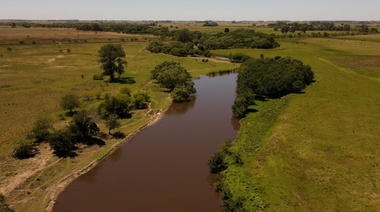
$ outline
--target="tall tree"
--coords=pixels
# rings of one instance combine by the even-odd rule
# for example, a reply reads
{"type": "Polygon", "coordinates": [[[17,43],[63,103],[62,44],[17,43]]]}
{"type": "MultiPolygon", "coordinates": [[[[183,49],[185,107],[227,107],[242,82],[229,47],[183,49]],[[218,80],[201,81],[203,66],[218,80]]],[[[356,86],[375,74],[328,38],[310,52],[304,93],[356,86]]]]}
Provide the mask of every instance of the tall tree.
{"type": "Polygon", "coordinates": [[[125,52],[120,44],[107,44],[103,46],[102,46],[100,50],[99,51],[99,62],[101,65],[102,70],[103,68],[103,75],[111,76],[110,77],[110,81],[114,81],[115,77],[115,74],[118,74],[119,76],[125,72],[125,68],[127,65],[127,61],[125,60],[125,56],[126,56],[125,52]]]}

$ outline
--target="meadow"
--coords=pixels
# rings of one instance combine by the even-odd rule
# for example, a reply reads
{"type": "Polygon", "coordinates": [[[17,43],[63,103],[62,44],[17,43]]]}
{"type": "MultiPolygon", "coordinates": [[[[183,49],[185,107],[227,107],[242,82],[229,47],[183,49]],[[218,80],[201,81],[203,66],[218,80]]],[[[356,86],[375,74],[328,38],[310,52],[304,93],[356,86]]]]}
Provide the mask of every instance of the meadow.
{"type": "Polygon", "coordinates": [[[249,114],[244,120],[237,139],[233,143],[232,150],[241,154],[245,165],[229,167],[225,173],[225,184],[232,191],[235,201],[242,201],[248,211],[264,209],[268,211],[378,211],[380,199],[379,157],[380,151],[377,145],[380,141],[380,53],[379,34],[355,37],[327,38],[286,39],[280,40],[281,47],[273,50],[247,50],[215,51],[215,53],[227,55],[231,52],[242,52],[255,57],[263,53],[266,57],[281,56],[290,56],[301,60],[312,67],[316,81],[301,94],[294,94],[278,99],[273,99],[266,102],[258,102],[253,108],[259,112],[249,114]]]}
{"type": "MultiPolygon", "coordinates": [[[[236,199],[241,199],[248,211],[260,209],[271,211],[379,211],[380,195],[379,149],[377,145],[380,141],[380,34],[355,36],[322,38],[277,39],[282,47],[269,50],[247,49],[217,50],[211,51],[219,55],[241,52],[257,58],[263,53],[265,57],[288,56],[302,60],[304,64],[311,66],[315,74],[315,82],[301,94],[293,94],[280,98],[262,102],[256,101],[257,105],[251,107],[258,112],[249,113],[243,120],[238,137],[232,144],[232,150],[241,154],[244,166],[231,166],[225,173],[225,183],[236,199]]],[[[9,28],[0,26],[0,192],[4,194],[11,207],[17,211],[43,211],[66,183],[108,154],[114,147],[125,141],[107,138],[105,146],[81,146],[79,156],[72,158],[58,158],[53,155],[48,145],[41,145],[39,154],[32,159],[18,160],[11,157],[11,152],[18,142],[24,139],[38,117],[49,117],[54,120],[55,128],[63,127],[70,119],[60,120],[59,116],[66,112],[59,107],[60,98],[68,92],[80,95],[83,103],[81,108],[93,112],[101,100],[95,98],[96,94],[116,94],[125,86],[133,92],[146,91],[153,98],[149,110],[135,111],[131,119],[122,120],[121,131],[130,137],[168,107],[171,98],[160,87],[152,82],[149,75],[154,66],[166,60],[180,62],[194,77],[214,71],[233,69],[240,66],[212,58],[205,64],[201,58],[180,58],[162,54],[151,54],[144,49],[153,36],[131,35],[100,32],[80,32],[70,29],[9,28]],[[106,43],[121,43],[126,52],[128,64],[123,83],[109,83],[93,80],[93,75],[101,73],[97,59],[99,48],[106,43]]],[[[231,29],[245,27],[272,33],[271,28],[253,27],[249,24],[232,24],[222,23],[217,27],[205,27],[191,23],[167,23],[163,25],[207,32],[223,32],[226,27],[231,29]]],[[[108,132],[101,119],[97,118],[97,122],[103,132],[108,132]]]]}
{"type": "MultiPolygon", "coordinates": [[[[202,58],[181,58],[160,54],[150,54],[145,48],[152,36],[142,36],[100,32],[80,32],[70,29],[10,28],[0,27],[0,104],[0,174],[0,192],[4,194],[11,207],[17,211],[43,211],[46,206],[62,188],[62,179],[71,180],[78,172],[100,160],[118,145],[126,140],[140,129],[145,126],[170,105],[170,96],[161,88],[150,79],[150,71],[158,64],[164,61],[176,61],[181,63],[194,77],[214,71],[237,68],[239,65],[213,60],[202,62],[202,58]],[[97,106],[105,94],[115,95],[125,86],[133,92],[143,91],[148,93],[152,101],[149,108],[145,110],[133,111],[132,118],[122,120],[122,126],[118,130],[126,135],[127,139],[114,139],[106,137],[106,146],[80,147],[79,156],[72,158],[59,158],[55,157],[47,144],[40,145],[40,153],[31,159],[19,160],[12,158],[12,151],[17,144],[25,138],[32,128],[35,121],[40,117],[47,117],[53,120],[55,129],[60,129],[70,121],[70,116],[63,120],[59,117],[67,112],[60,108],[59,102],[62,96],[68,93],[73,93],[81,97],[82,104],[80,110],[84,109],[90,112],[96,111],[97,106]],[[98,51],[102,45],[109,43],[121,43],[127,55],[128,66],[125,74],[121,76],[122,82],[118,83],[109,83],[104,80],[93,80],[93,75],[102,73],[98,61],[98,51]],[[100,94],[100,99],[95,98],[100,94]]],[[[100,127],[102,132],[108,132],[101,117],[95,116],[95,120],[100,127]]]]}

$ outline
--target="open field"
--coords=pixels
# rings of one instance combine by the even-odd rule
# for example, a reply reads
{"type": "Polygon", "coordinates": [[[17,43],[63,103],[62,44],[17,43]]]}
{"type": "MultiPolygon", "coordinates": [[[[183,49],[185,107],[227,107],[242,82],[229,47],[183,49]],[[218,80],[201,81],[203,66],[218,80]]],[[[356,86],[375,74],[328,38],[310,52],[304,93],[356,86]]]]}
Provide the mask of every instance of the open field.
{"type": "MultiPolygon", "coordinates": [[[[329,38],[281,39],[281,48],[270,50],[237,49],[233,50],[217,50],[213,53],[228,55],[232,53],[241,52],[258,58],[263,53],[266,57],[281,56],[290,56],[301,60],[312,67],[317,81],[306,89],[304,94],[295,94],[265,102],[257,102],[257,113],[250,113],[242,122],[242,127],[232,149],[240,153],[245,165],[227,169],[225,182],[237,198],[243,198],[249,211],[265,204],[267,211],[378,211],[380,203],[380,157],[380,150],[377,145],[380,141],[380,35],[329,38]]],[[[79,157],[61,159],[54,157],[48,145],[41,145],[39,154],[34,158],[26,160],[17,160],[11,157],[12,148],[28,134],[36,118],[43,116],[53,118],[57,130],[70,120],[61,120],[57,117],[65,112],[59,106],[60,98],[69,91],[80,96],[83,101],[82,109],[94,111],[100,101],[95,98],[96,93],[117,94],[122,87],[128,87],[132,92],[142,90],[148,92],[153,99],[149,109],[134,112],[133,118],[123,120],[120,131],[130,136],[154,118],[170,104],[169,96],[149,80],[149,72],[158,63],[168,60],[178,61],[195,77],[209,72],[236,68],[238,65],[211,59],[206,63],[202,63],[200,58],[180,58],[162,54],[151,54],[144,49],[152,36],[129,35],[109,33],[80,32],[70,29],[8,28],[0,27],[0,152],[0,192],[5,194],[8,203],[17,211],[43,211],[48,203],[62,188],[61,179],[73,179],[71,174],[77,173],[105,156],[123,140],[107,139],[105,146],[81,147],[79,157]],[[101,73],[97,59],[97,52],[105,43],[120,43],[126,50],[128,66],[123,77],[125,83],[108,83],[92,80],[93,75],[101,73]]],[[[223,31],[227,26],[231,29],[250,26],[243,24],[204,27],[198,24],[177,23],[179,28],[209,32],[223,31]]],[[[108,132],[101,120],[97,119],[102,131],[108,132]]],[[[256,30],[271,31],[264,27],[251,27],[256,30]]]]}
{"type": "MultiPolygon", "coordinates": [[[[81,108],[90,111],[95,110],[99,102],[95,97],[96,93],[117,94],[122,87],[127,87],[133,92],[144,90],[153,98],[149,109],[141,111],[134,111],[132,119],[122,120],[122,126],[119,130],[129,136],[148,123],[159,112],[168,107],[170,101],[168,93],[164,93],[158,85],[152,83],[150,79],[150,71],[156,65],[167,60],[179,61],[195,77],[213,71],[237,68],[237,65],[211,60],[207,63],[202,63],[201,59],[187,58],[179,58],[161,54],[151,54],[144,49],[148,41],[153,36],[142,36],[107,33],[79,32],[79,41],[77,31],[71,29],[7,28],[0,28],[0,84],[0,162],[0,192],[4,193],[11,207],[17,211],[43,211],[46,205],[62,187],[58,184],[63,178],[71,179],[70,175],[79,171],[107,155],[114,146],[119,144],[124,140],[107,139],[105,146],[81,147],[79,157],[59,159],[53,155],[48,145],[41,145],[39,154],[34,158],[25,160],[17,160],[11,157],[11,152],[18,142],[23,139],[31,129],[34,121],[39,117],[50,117],[54,122],[54,126],[58,129],[65,125],[69,120],[60,120],[58,116],[65,113],[59,106],[60,97],[70,92],[80,96],[83,103],[81,108]],[[101,73],[97,60],[99,47],[107,43],[121,43],[127,55],[128,66],[124,75],[122,75],[123,83],[107,83],[93,80],[93,75],[101,73]]],[[[101,119],[95,118],[103,132],[107,131],[101,119]]]]}
{"type": "Polygon", "coordinates": [[[324,39],[280,40],[281,48],[273,50],[246,50],[216,51],[216,53],[227,55],[231,52],[242,52],[257,57],[261,54],[268,56],[289,56],[300,59],[306,64],[310,65],[315,73],[316,82],[307,88],[304,94],[295,94],[266,102],[260,102],[254,107],[259,112],[249,114],[244,120],[239,135],[232,148],[243,156],[244,166],[230,166],[225,174],[226,178],[225,182],[234,194],[236,199],[243,198],[246,208],[252,210],[264,205],[268,211],[380,211],[380,176],[379,167],[380,161],[378,144],[380,140],[380,50],[379,35],[355,37],[345,37],[338,39],[324,39]]]}

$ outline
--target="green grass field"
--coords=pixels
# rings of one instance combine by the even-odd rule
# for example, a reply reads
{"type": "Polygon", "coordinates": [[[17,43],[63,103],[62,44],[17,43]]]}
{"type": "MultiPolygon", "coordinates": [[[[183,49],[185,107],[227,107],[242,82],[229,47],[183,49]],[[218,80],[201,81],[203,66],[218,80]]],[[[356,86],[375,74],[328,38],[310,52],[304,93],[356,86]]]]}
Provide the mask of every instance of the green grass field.
{"type": "MultiPolygon", "coordinates": [[[[18,211],[43,211],[48,202],[57,190],[57,183],[67,176],[80,170],[109,153],[112,148],[124,140],[107,139],[105,146],[82,147],[78,157],[72,158],[60,159],[52,155],[49,145],[41,145],[39,154],[34,158],[26,160],[17,160],[11,157],[12,150],[20,140],[24,139],[38,117],[48,117],[52,119],[56,129],[62,128],[71,118],[61,121],[58,116],[66,112],[59,107],[59,102],[62,96],[68,93],[74,93],[81,97],[83,110],[94,111],[101,100],[95,98],[96,93],[117,94],[122,87],[127,87],[133,92],[146,91],[152,98],[150,110],[134,111],[131,119],[122,120],[122,127],[118,129],[129,136],[148,123],[153,114],[168,107],[170,103],[169,95],[150,80],[150,71],[158,64],[164,61],[176,61],[181,63],[194,77],[214,71],[236,68],[239,65],[212,60],[207,63],[203,63],[200,58],[180,58],[162,54],[150,54],[145,48],[152,36],[142,36],[107,33],[80,32],[70,29],[6,28],[2,26],[0,30],[0,85],[0,177],[0,192],[4,193],[11,207],[18,211]],[[98,51],[105,43],[121,43],[127,55],[128,66],[124,75],[125,83],[107,83],[102,80],[98,81],[93,80],[93,75],[102,73],[97,61],[98,51]],[[69,54],[66,49],[71,49],[69,54]]],[[[108,132],[103,122],[99,117],[95,119],[103,132],[108,132]]]]}
{"type": "MultiPolygon", "coordinates": [[[[245,199],[246,209],[252,210],[265,204],[267,211],[380,211],[380,174],[379,169],[380,161],[378,144],[380,140],[380,51],[379,34],[370,36],[348,37],[337,39],[322,39],[282,40],[280,49],[270,50],[232,50],[232,52],[243,52],[256,57],[262,53],[266,56],[290,56],[301,60],[313,68],[316,82],[307,88],[304,94],[295,94],[266,102],[260,102],[254,107],[259,112],[249,114],[244,120],[238,137],[232,149],[242,154],[245,165],[241,167],[230,167],[225,174],[227,185],[236,196],[245,199]]],[[[216,51],[217,53],[228,55],[229,51],[216,51]]]]}
{"type": "MultiPolygon", "coordinates": [[[[281,47],[273,50],[259,50],[245,49],[212,51],[216,53],[227,55],[231,53],[242,52],[258,58],[263,53],[266,57],[281,56],[290,56],[301,60],[313,68],[316,82],[309,86],[303,94],[295,94],[265,102],[258,102],[253,108],[259,111],[244,118],[238,136],[231,149],[241,154],[245,166],[230,166],[225,175],[225,183],[231,190],[235,198],[243,198],[247,210],[252,211],[263,205],[269,211],[380,211],[380,162],[378,145],[380,137],[380,35],[326,38],[279,39],[281,47]]],[[[62,188],[58,183],[71,174],[79,171],[108,154],[114,145],[120,144],[122,140],[108,139],[105,146],[81,147],[79,157],[59,159],[53,155],[48,145],[41,145],[39,154],[34,158],[26,160],[17,160],[11,157],[12,150],[27,134],[38,117],[44,116],[52,118],[57,129],[63,126],[70,120],[59,120],[58,116],[66,112],[59,108],[59,99],[69,91],[78,95],[83,99],[82,109],[94,111],[100,101],[94,98],[96,93],[117,94],[122,87],[127,87],[134,91],[145,90],[152,98],[151,110],[135,111],[132,119],[123,120],[120,130],[129,136],[148,123],[151,113],[160,111],[170,104],[169,95],[156,85],[151,83],[149,72],[156,65],[167,60],[179,61],[195,77],[209,72],[236,68],[238,65],[210,59],[208,63],[202,63],[200,58],[180,58],[162,54],[151,54],[144,49],[153,36],[143,36],[106,33],[80,32],[69,29],[8,28],[0,26],[0,192],[5,194],[8,203],[17,211],[43,211],[48,203],[62,188]],[[121,43],[127,54],[128,67],[123,77],[127,83],[107,83],[93,80],[92,75],[101,73],[97,59],[97,52],[105,43],[121,43]]],[[[204,27],[197,24],[177,23],[170,26],[217,33],[227,27],[231,29],[251,26],[242,24],[230,25],[221,24],[217,27],[204,27]]],[[[101,119],[96,119],[103,132],[107,131],[101,119]]],[[[252,27],[267,33],[272,33],[270,28],[252,27]]]]}

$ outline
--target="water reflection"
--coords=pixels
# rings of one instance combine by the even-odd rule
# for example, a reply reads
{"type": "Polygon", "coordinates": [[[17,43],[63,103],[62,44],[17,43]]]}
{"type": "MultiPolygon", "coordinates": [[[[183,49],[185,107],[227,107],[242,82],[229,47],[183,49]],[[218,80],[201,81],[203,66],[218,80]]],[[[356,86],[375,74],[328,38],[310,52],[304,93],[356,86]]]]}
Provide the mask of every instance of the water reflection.
{"type": "Polygon", "coordinates": [[[184,114],[189,110],[194,108],[196,101],[196,97],[194,96],[192,97],[190,97],[188,102],[182,103],[173,103],[169,108],[165,114],[166,115],[180,115],[184,114]]]}

